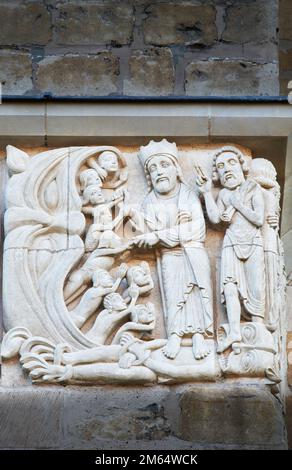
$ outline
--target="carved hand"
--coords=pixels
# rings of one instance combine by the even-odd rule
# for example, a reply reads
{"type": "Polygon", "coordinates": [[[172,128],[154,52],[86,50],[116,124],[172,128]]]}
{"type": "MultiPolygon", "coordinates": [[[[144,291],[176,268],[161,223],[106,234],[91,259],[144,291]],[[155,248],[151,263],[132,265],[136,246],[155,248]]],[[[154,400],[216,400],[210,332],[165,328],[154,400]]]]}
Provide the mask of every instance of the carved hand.
{"type": "Polygon", "coordinates": [[[205,173],[201,166],[196,164],[195,165],[195,169],[197,173],[197,176],[196,183],[200,193],[203,194],[205,194],[211,191],[211,187],[212,185],[211,181],[205,173]]]}
{"type": "Polygon", "coordinates": [[[210,179],[204,180],[200,177],[198,176],[196,180],[196,182],[199,192],[204,195],[205,194],[209,193],[211,190],[212,184],[210,179]]]}
{"type": "Polygon", "coordinates": [[[129,291],[128,289],[129,294],[132,299],[137,299],[139,295],[139,287],[134,283],[129,287],[129,291]]]}
{"type": "Polygon", "coordinates": [[[118,199],[123,200],[125,195],[123,189],[120,188],[118,189],[117,190],[113,192],[112,196],[112,200],[115,201],[118,199]]]}
{"type": "Polygon", "coordinates": [[[123,278],[126,274],[128,269],[128,265],[126,263],[122,263],[119,267],[117,273],[117,277],[119,278],[123,278]]]}
{"type": "Polygon", "coordinates": [[[242,206],[241,198],[239,192],[236,190],[235,190],[232,196],[230,201],[234,208],[238,210],[240,210],[240,209],[242,206]]]}
{"type": "Polygon", "coordinates": [[[121,356],[119,360],[119,366],[120,368],[127,369],[131,367],[133,363],[136,359],[136,355],[132,353],[128,352],[127,352],[121,356]]]}
{"type": "Polygon", "coordinates": [[[144,248],[151,248],[158,243],[159,239],[157,235],[154,233],[149,233],[144,235],[138,236],[132,239],[131,244],[134,246],[138,246],[139,248],[143,247],[144,248]]]}
{"type": "Polygon", "coordinates": [[[279,218],[278,214],[271,214],[267,216],[267,223],[273,228],[278,228],[279,224],[279,218]]]}
{"type": "Polygon", "coordinates": [[[108,176],[107,172],[97,164],[99,176],[103,183],[105,181],[107,176],[108,176]]]}
{"type": "Polygon", "coordinates": [[[233,206],[229,206],[226,210],[221,213],[220,216],[221,220],[225,222],[230,222],[235,211],[233,206]]]}

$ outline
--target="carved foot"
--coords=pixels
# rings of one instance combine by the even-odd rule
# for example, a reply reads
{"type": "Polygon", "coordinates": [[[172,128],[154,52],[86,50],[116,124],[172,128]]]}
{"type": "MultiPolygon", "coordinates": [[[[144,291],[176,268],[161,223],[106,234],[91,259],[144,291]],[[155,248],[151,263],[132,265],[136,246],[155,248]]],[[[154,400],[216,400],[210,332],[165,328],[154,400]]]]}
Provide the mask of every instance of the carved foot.
{"type": "Polygon", "coordinates": [[[72,366],[68,365],[65,366],[52,364],[47,363],[43,358],[38,356],[35,354],[30,354],[28,353],[21,357],[21,361],[23,368],[28,372],[30,377],[34,383],[45,382],[65,382],[71,379],[73,375],[73,370],[72,366]]]}
{"type": "Polygon", "coordinates": [[[168,340],[166,345],[165,346],[162,350],[163,354],[170,359],[174,359],[177,355],[180,349],[181,341],[181,337],[175,334],[172,334],[168,340]]]}
{"type": "Polygon", "coordinates": [[[228,335],[226,338],[219,343],[217,350],[218,353],[222,353],[231,346],[232,346],[232,344],[236,342],[240,342],[242,339],[240,335],[228,335]]]}
{"type": "Polygon", "coordinates": [[[207,342],[205,340],[203,335],[199,333],[195,333],[193,337],[193,352],[195,359],[199,360],[204,358],[210,353],[210,349],[207,342]]]}

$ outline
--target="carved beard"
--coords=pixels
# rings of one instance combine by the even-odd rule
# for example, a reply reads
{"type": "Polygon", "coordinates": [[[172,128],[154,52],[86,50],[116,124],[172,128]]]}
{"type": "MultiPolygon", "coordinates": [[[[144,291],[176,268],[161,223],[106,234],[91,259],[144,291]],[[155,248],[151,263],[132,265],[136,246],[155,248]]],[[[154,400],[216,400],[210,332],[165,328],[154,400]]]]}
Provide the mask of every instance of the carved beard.
{"type": "Polygon", "coordinates": [[[170,185],[170,182],[168,178],[165,179],[161,181],[159,181],[155,183],[155,188],[157,191],[158,192],[163,194],[168,192],[172,189],[170,185]]]}
{"type": "Polygon", "coordinates": [[[226,180],[224,176],[223,177],[221,183],[223,187],[227,188],[228,189],[234,189],[241,185],[243,183],[244,179],[242,176],[243,175],[237,175],[234,173],[232,173],[232,177],[230,174],[226,180]]]}

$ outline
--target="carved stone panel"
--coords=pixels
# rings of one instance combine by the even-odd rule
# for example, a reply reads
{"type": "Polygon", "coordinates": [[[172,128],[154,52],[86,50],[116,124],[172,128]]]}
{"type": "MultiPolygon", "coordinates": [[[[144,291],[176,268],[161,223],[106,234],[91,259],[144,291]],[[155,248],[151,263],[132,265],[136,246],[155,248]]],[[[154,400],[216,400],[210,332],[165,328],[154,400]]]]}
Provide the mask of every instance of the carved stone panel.
{"type": "Polygon", "coordinates": [[[200,382],[245,378],[268,383],[277,394],[283,366],[282,346],[285,329],[285,279],[282,244],[279,237],[280,193],[275,167],[265,158],[252,158],[250,150],[237,145],[210,145],[178,148],[176,144],[163,139],[138,148],[102,146],[64,148],[49,150],[33,155],[11,146],[7,147],[7,164],[9,172],[6,194],[4,261],[4,336],[1,353],[5,363],[17,356],[26,377],[37,383],[98,384],[112,383],[161,384],[200,382]]]}

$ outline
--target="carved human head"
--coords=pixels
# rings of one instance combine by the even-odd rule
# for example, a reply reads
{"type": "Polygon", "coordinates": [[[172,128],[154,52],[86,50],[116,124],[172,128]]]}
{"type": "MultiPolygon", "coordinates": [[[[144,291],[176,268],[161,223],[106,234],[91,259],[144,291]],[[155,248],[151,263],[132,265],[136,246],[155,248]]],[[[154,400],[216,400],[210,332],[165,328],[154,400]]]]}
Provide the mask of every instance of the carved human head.
{"type": "Polygon", "coordinates": [[[112,277],[109,272],[103,269],[98,269],[98,270],[94,272],[92,279],[94,287],[101,286],[106,288],[107,287],[112,287],[114,283],[114,281],[112,277]]]}
{"type": "Polygon", "coordinates": [[[96,185],[101,186],[102,182],[96,170],[92,169],[86,169],[81,172],[79,176],[81,190],[83,190],[87,187],[91,185],[96,185]]]}
{"type": "Polygon", "coordinates": [[[82,196],[83,204],[84,205],[89,204],[89,203],[93,205],[101,204],[105,202],[105,200],[102,189],[99,185],[90,185],[85,188],[82,196]]]}
{"type": "Polygon", "coordinates": [[[141,146],[138,156],[143,166],[150,189],[154,188],[155,191],[161,194],[166,194],[173,190],[177,184],[178,181],[183,181],[182,172],[178,162],[178,152],[176,144],[168,142],[165,138],[159,142],[152,141],[146,146],[141,146]]]}
{"type": "Polygon", "coordinates": [[[277,173],[275,168],[271,161],[263,158],[256,158],[252,160],[249,173],[249,176],[259,183],[263,188],[268,189],[274,188],[278,185],[277,180],[277,173]]]}
{"type": "Polygon", "coordinates": [[[134,308],[131,313],[131,321],[136,322],[134,323],[147,324],[151,323],[156,320],[155,319],[155,309],[154,305],[150,302],[146,302],[148,303],[136,305],[134,308]]]}
{"type": "Polygon", "coordinates": [[[213,181],[215,182],[220,181],[221,185],[226,188],[230,189],[234,189],[242,184],[245,180],[245,176],[249,170],[247,163],[243,155],[239,150],[234,147],[224,147],[215,154],[213,162],[213,181]]]}
{"type": "Polygon", "coordinates": [[[146,270],[142,264],[139,265],[130,267],[127,272],[127,281],[129,285],[133,284],[134,283],[139,286],[141,287],[147,285],[151,280],[148,270],[146,270]]]}
{"type": "Polygon", "coordinates": [[[106,309],[110,312],[117,311],[121,311],[125,309],[126,309],[127,305],[119,293],[111,293],[107,295],[106,295],[103,301],[103,304],[105,308],[106,309]]]}
{"type": "Polygon", "coordinates": [[[103,169],[108,173],[113,173],[119,170],[119,165],[118,156],[112,151],[103,151],[99,156],[97,161],[98,161],[99,166],[103,169]]]}

